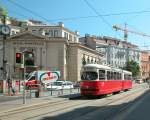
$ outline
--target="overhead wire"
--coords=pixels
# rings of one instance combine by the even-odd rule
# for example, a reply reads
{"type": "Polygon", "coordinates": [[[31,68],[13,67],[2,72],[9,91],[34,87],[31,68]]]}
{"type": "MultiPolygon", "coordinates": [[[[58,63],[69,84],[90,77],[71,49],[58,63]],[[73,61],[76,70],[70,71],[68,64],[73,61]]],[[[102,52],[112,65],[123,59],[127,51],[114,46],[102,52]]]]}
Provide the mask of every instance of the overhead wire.
{"type": "MultiPolygon", "coordinates": [[[[37,16],[47,22],[53,21],[64,20],[64,21],[66,20],[70,20],[81,19],[88,18],[97,17],[101,18],[101,19],[106,25],[107,23],[107,27],[108,25],[112,30],[112,25],[107,21],[106,21],[104,17],[107,16],[121,15],[136,14],[149,13],[150,11],[148,10],[139,11],[127,12],[114,13],[106,14],[101,14],[86,0],[83,1],[88,5],[89,8],[93,10],[96,14],[95,16],[91,16],[79,17],[63,18],[59,19],[53,19],[49,20],[46,18],[31,10],[19,4],[18,3],[11,0],[6,0],[9,2],[13,4],[18,7],[23,9],[36,16],[37,16]]],[[[22,16],[27,17],[22,14],[16,13],[22,16]]]]}
{"type": "MultiPolygon", "coordinates": [[[[104,21],[111,26],[104,18],[104,17],[111,16],[122,15],[137,14],[150,13],[150,11],[148,10],[137,11],[127,12],[114,13],[104,14],[99,14],[95,8],[91,6],[91,4],[85,0],[84,0],[90,8],[94,10],[94,13],[95,11],[97,15],[93,16],[82,16],[76,17],[64,18],[52,19],[50,20],[46,18],[31,10],[27,8],[26,8],[23,6],[11,0],[6,0],[9,2],[25,10],[34,15],[39,17],[48,22],[56,21],[63,20],[65,21],[68,20],[83,19],[89,18],[100,17],[101,16],[104,21]]],[[[22,16],[24,15],[19,14],[22,16]]]]}
{"type": "Polygon", "coordinates": [[[125,15],[137,14],[150,13],[150,11],[135,11],[131,12],[127,12],[115,13],[111,13],[98,15],[88,16],[83,16],[75,17],[61,18],[55,19],[51,19],[51,21],[53,21],[66,20],[64,21],[69,20],[82,19],[91,18],[96,18],[100,16],[107,17],[112,16],[125,15]]]}
{"type": "MultiPolygon", "coordinates": [[[[106,20],[105,19],[92,5],[86,0],[83,1],[88,5],[89,8],[93,10],[104,23],[110,28],[111,28],[112,31],[112,25],[106,20]]],[[[117,33],[121,38],[122,38],[120,34],[121,33],[117,33]]],[[[115,33],[116,33],[116,32],[115,31],[115,33]]]]}
{"type": "Polygon", "coordinates": [[[88,7],[94,11],[98,16],[100,19],[101,17],[101,20],[111,28],[112,28],[111,24],[108,23],[105,19],[93,6],[86,0],[83,1],[88,5],[88,7]]]}
{"type": "Polygon", "coordinates": [[[18,3],[11,0],[6,0],[9,2],[18,7],[23,9],[28,12],[42,19],[47,22],[49,22],[51,21],[46,18],[31,10],[19,4],[18,3]]]}

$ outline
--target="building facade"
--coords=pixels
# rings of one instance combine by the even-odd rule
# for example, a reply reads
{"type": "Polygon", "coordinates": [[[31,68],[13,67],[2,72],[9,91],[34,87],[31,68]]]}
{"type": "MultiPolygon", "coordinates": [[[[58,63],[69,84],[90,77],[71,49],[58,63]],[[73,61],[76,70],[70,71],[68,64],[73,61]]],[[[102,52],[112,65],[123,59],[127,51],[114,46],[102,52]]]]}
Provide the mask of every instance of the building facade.
{"type": "Polygon", "coordinates": [[[79,40],[83,45],[95,50],[96,50],[103,53],[104,55],[103,60],[103,64],[105,64],[120,68],[123,68],[126,64],[127,61],[133,60],[140,64],[140,51],[137,46],[130,43],[125,42],[118,39],[104,36],[105,37],[99,37],[87,35],[84,37],[80,38],[80,40],[79,40]]]}
{"type": "Polygon", "coordinates": [[[140,68],[142,79],[145,80],[149,78],[150,78],[150,58],[149,60],[150,57],[149,52],[145,51],[141,51],[141,67],[140,68]]]}
{"type": "MultiPolygon", "coordinates": [[[[27,31],[15,35],[10,37],[6,40],[5,53],[5,58],[7,61],[6,66],[7,76],[6,80],[9,76],[12,80],[23,80],[24,68],[22,68],[21,64],[16,63],[16,53],[28,53],[28,55],[25,55],[26,73],[26,74],[31,72],[35,70],[43,70],[60,71],[61,75],[60,79],[63,80],[68,80],[73,81],[75,82],[80,81],[80,74],[82,67],[85,63],[83,62],[90,63],[100,63],[102,57],[103,57],[101,53],[97,52],[96,50],[90,49],[84,46],[83,47],[80,43],[72,42],[68,41],[66,38],[60,37],[54,38],[48,37],[34,33],[34,32],[27,31]]],[[[4,79],[2,77],[3,71],[0,71],[1,76],[0,80],[4,79]]],[[[2,56],[0,60],[0,64],[2,67],[2,56]]],[[[3,54],[3,50],[0,51],[1,57],[3,54]]],[[[0,42],[1,46],[2,44],[2,39],[0,42]]]]}

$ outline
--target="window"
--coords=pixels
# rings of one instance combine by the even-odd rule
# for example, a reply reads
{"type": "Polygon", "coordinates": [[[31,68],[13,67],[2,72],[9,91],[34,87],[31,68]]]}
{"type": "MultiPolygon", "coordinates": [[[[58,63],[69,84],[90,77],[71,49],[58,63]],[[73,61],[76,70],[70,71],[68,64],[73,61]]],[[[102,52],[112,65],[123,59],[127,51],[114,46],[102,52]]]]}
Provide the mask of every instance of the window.
{"type": "Polygon", "coordinates": [[[15,31],[12,31],[12,35],[15,35],[15,31]]]}
{"type": "Polygon", "coordinates": [[[111,74],[111,79],[114,79],[114,75],[112,71],[111,74]]]}
{"type": "Polygon", "coordinates": [[[84,80],[96,80],[98,78],[98,74],[95,72],[83,72],[81,76],[81,79],[84,80]]]}
{"type": "Polygon", "coordinates": [[[32,30],[32,32],[36,32],[36,30],[32,30]]]}
{"type": "Polygon", "coordinates": [[[27,81],[31,81],[36,79],[35,76],[33,76],[27,81]]]}
{"type": "Polygon", "coordinates": [[[54,37],[54,33],[53,30],[50,30],[49,33],[49,37],[54,37]]]}
{"type": "Polygon", "coordinates": [[[68,39],[68,33],[64,32],[64,37],[68,39]]]}
{"type": "Polygon", "coordinates": [[[69,40],[72,41],[72,35],[69,34],[69,40]]]}
{"type": "Polygon", "coordinates": [[[105,70],[99,70],[99,78],[100,80],[104,80],[105,78],[105,70]]]}
{"type": "Polygon", "coordinates": [[[113,77],[116,81],[117,77],[117,74],[118,73],[114,72],[114,77],[113,77]]]}
{"type": "Polygon", "coordinates": [[[111,75],[110,71],[107,71],[107,79],[110,80],[111,79],[111,75]]]}
{"type": "Polygon", "coordinates": [[[58,37],[58,30],[54,30],[54,37],[58,37]]]}

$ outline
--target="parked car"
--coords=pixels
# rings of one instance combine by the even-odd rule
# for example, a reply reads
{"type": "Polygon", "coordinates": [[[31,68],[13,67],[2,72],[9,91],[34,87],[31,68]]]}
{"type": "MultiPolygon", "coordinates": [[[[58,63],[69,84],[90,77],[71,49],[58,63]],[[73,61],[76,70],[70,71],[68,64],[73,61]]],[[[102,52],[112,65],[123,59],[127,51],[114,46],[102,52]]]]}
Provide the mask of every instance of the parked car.
{"type": "Polygon", "coordinates": [[[50,90],[57,90],[66,89],[70,89],[74,88],[73,83],[69,81],[57,81],[55,82],[54,82],[47,84],[47,89],[50,90]]]}
{"type": "Polygon", "coordinates": [[[143,80],[141,79],[137,79],[136,82],[137,83],[141,84],[142,82],[143,84],[143,80]]]}
{"type": "Polygon", "coordinates": [[[74,88],[79,88],[80,86],[80,82],[76,82],[72,85],[74,85],[74,88]]]}

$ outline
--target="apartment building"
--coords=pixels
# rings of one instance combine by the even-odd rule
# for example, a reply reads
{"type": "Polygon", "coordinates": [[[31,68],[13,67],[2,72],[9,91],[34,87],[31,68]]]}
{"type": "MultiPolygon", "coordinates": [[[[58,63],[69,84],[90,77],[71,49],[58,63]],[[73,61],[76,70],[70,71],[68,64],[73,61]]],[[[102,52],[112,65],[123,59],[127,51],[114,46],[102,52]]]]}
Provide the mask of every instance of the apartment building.
{"type": "Polygon", "coordinates": [[[132,44],[128,42],[122,41],[118,39],[110,37],[105,36],[101,37],[92,36],[88,35],[84,35],[86,36],[79,39],[81,40],[79,40],[83,45],[95,50],[96,50],[103,53],[104,55],[103,61],[102,64],[105,64],[120,68],[123,68],[126,64],[127,61],[132,60],[133,60],[140,64],[140,51],[138,47],[138,46],[132,44]]]}
{"type": "Polygon", "coordinates": [[[149,63],[150,59],[150,56],[148,51],[141,51],[141,67],[140,68],[142,79],[145,80],[150,77],[150,61],[149,63]]]}

